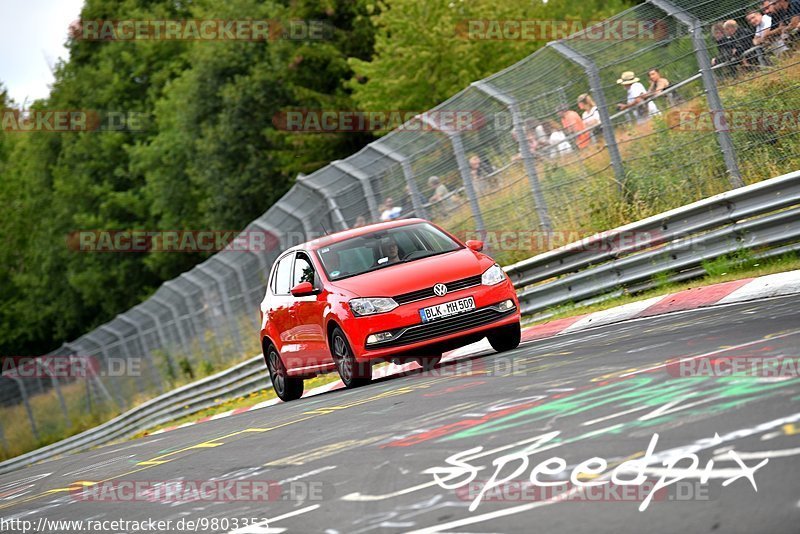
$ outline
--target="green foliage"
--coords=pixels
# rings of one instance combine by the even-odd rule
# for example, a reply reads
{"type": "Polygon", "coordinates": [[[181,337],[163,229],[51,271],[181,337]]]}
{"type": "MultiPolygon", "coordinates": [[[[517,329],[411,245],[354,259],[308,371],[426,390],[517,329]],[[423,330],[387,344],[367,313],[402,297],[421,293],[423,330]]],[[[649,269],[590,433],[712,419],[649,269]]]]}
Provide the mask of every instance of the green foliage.
{"type": "Polygon", "coordinates": [[[194,371],[188,358],[184,357],[181,357],[178,362],[179,367],[182,377],[185,379],[193,380],[195,376],[194,371]]]}
{"type": "MultiPolygon", "coordinates": [[[[173,2],[166,0],[87,0],[80,17],[85,20],[251,19],[323,21],[330,29],[329,39],[312,41],[273,40],[264,42],[138,41],[69,40],[70,60],[58,64],[50,97],[31,106],[43,109],[138,112],[150,118],[144,131],[65,133],[0,133],[0,202],[5,208],[0,230],[0,354],[36,354],[46,352],[104,322],[148,297],[159,285],[206,258],[201,254],[126,254],[78,253],[64,245],[69,234],[79,230],[240,229],[267,210],[291,185],[298,172],[307,173],[358,150],[370,137],[356,134],[296,134],[275,129],[273,115],[291,108],[352,109],[354,105],[344,83],[353,75],[346,61],[350,57],[370,59],[374,32],[363,0],[268,2],[253,0],[173,2]]],[[[0,86],[2,106],[13,105],[0,86]]]]}
{"type": "Polygon", "coordinates": [[[702,266],[708,276],[722,276],[737,271],[751,268],[758,264],[759,262],[752,250],[743,248],[734,252],[709,260],[703,261],[702,266]]]}
{"type": "Polygon", "coordinates": [[[510,0],[503,2],[492,0],[383,0],[375,2],[371,18],[376,28],[375,52],[373,60],[354,58],[349,60],[355,74],[351,82],[356,102],[364,110],[425,110],[445,100],[471,83],[515,63],[545,45],[547,41],[470,38],[481,34],[469,33],[467,21],[544,20],[564,20],[581,21],[600,20],[631,6],[634,2],[622,0],[597,0],[545,2],[532,2],[528,0],[510,0]]]}

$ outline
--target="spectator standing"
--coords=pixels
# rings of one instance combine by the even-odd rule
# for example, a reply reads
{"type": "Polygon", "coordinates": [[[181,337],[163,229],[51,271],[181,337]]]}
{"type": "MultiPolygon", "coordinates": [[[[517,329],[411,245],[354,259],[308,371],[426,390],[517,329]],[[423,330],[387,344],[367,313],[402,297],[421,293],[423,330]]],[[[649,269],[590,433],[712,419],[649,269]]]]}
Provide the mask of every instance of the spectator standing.
{"type": "Polygon", "coordinates": [[[643,122],[660,113],[656,105],[653,101],[649,101],[645,104],[642,103],[648,96],[645,88],[633,71],[624,71],[616,82],[625,88],[627,92],[627,102],[617,104],[619,110],[626,110],[631,109],[636,117],[637,122],[643,122]]]}
{"type": "Polygon", "coordinates": [[[583,120],[579,114],[573,110],[569,109],[566,105],[561,105],[557,111],[561,120],[561,124],[564,130],[567,135],[574,135],[583,132],[575,137],[575,143],[579,149],[587,148],[591,140],[591,134],[586,131],[586,126],[583,120]]]}
{"type": "Polygon", "coordinates": [[[723,35],[721,40],[717,43],[719,55],[712,59],[712,64],[728,63],[726,70],[729,75],[735,74],[737,65],[742,62],[742,57],[745,51],[750,48],[752,40],[749,35],[744,29],[740,28],[735,20],[730,19],[724,22],[722,26],[723,35]]]}
{"type": "Polygon", "coordinates": [[[573,150],[572,145],[567,141],[566,136],[562,131],[556,128],[556,123],[548,121],[542,124],[543,130],[548,137],[547,140],[547,144],[550,148],[548,154],[549,158],[553,158],[571,153],[573,150]]]}
{"type": "Polygon", "coordinates": [[[648,71],[648,77],[651,83],[648,89],[648,97],[658,97],[663,91],[669,87],[670,83],[668,79],[662,76],[659,70],[655,68],[653,68],[648,71]]]}
{"type": "Polygon", "coordinates": [[[585,93],[578,96],[578,106],[582,111],[582,115],[581,117],[586,127],[591,128],[600,125],[601,120],[597,106],[590,94],[585,93]]]}
{"type": "Polygon", "coordinates": [[[429,200],[431,204],[435,204],[446,214],[453,210],[456,206],[451,194],[445,184],[443,184],[438,176],[431,176],[428,180],[428,184],[434,191],[429,200]]]}
{"type": "Polygon", "coordinates": [[[393,220],[399,218],[402,210],[402,208],[398,206],[394,206],[394,202],[391,197],[387,197],[383,205],[383,210],[380,215],[380,221],[388,221],[393,220]]]}

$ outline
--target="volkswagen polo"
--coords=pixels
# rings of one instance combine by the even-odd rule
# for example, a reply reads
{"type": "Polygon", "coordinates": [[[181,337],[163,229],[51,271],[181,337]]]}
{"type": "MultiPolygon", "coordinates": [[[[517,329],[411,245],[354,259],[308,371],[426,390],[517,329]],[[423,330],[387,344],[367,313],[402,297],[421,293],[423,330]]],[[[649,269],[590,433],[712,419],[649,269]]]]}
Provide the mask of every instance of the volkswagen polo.
{"type": "Polygon", "coordinates": [[[439,363],[443,352],[486,338],[497,352],[515,349],[520,344],[520,321],[519,304],[512,284],[501,267],[482,251],[481,241],[462,242],[436,225],[421,219],[405,219],[347,230],[291,248],[280,255],[272,267],[265,296],[261,304],[261,340],[264,357],[277,395],[285,401],[299,398],[303,392],[303,380],[336,369],[346,387],[355,387],[371,381],[373,364],[385,361],[404,363],[416,361],[426,370],[439,363]]]}

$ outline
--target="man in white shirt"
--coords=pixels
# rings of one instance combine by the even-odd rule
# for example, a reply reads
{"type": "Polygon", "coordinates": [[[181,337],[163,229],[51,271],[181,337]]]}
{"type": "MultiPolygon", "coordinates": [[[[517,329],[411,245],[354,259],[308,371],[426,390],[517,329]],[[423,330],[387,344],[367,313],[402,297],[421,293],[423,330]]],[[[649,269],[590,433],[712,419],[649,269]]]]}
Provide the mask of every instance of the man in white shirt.
{"type": "Polygon", "coordinates": [[[623,110],[632,109],[637,118],[637,122],[643,122],[651,117],[660,113],[656,105],[652,100],[646,103],[646,107],[641,105],[648,95],[647,91],[633,71],[627,71],[622,73],[621,77],[616,81],[627,90],[627,103],[618,103],[618,109],[623,110]]]}
{"type": "Polygon", "coordinates": [[[784,41],[780,32],[772,32],[773,20],[771,16],[767,14],[762,14],[760,10],[756,9],[751,9],[746,16],[746,20],[754,29],[753,45],[772,45],[769,47],[775,53],[779,55],[787,51],[788,48],[784,41]]]}

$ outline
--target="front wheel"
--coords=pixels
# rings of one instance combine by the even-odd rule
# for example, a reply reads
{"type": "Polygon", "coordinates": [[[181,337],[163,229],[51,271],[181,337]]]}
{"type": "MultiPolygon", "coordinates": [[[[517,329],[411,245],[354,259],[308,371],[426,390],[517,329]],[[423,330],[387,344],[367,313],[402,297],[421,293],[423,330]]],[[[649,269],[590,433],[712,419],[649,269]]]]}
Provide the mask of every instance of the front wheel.
{"type": "Polygon", "coordinates": [[[271,381],[274,389],[278,397],[285,402],[295,400],[301,397],[303,393],[303,379],[295,377],[288,376],[286,369],[277,351],[274,346],[269,345],[266,359],[271,381]]]}
{"type": "Polygon", "coordinates": [[[336,326],[331,336],[331,344],[332,356],[341,380],[347,388],[352,388],[361,386],[370,382],[372,378],[372,368],[369,363],[359,362],[356,360],[344,334],[340,328],[336,326]]]}
{"type": "Polygon", "coordinates": [[[494,350],[498,352],[503,352],[515,349],[519,346],[521,339],[521,330],[520,323],[518,322],[511,325],[503,326],[491,331],[487,336],[488,341],[494,350]]]}

